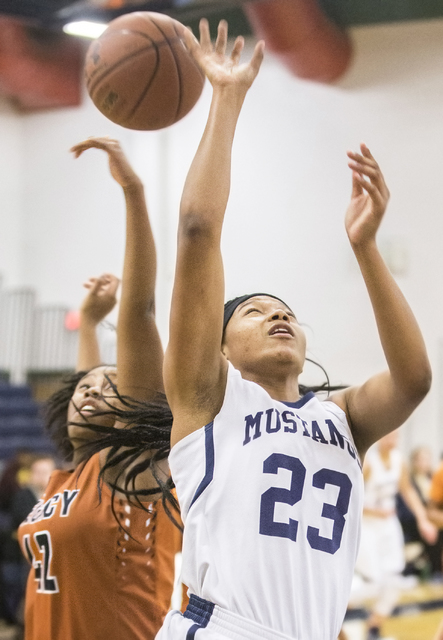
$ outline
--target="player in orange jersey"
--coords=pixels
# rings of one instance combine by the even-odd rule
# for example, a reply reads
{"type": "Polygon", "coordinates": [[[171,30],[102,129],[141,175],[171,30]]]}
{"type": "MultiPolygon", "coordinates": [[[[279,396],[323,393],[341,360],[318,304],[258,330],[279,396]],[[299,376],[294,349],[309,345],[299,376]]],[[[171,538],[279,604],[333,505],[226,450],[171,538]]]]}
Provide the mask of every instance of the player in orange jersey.
{"type": "Polygon", "coordinates": [[[175,552],[180,548],[180,532],[169,519],[159,498],[164,494],[173,504],[174,500],[168,489],[168,472],[166,464],[172,418],[162,391],[162,369],[163,353],[154,317],[154,296],[156,273],[156,254],[141,182],[130,166],[117,141],[106,138],[92,138],[72,148],[76,156],[92,147],[104,150],[108,155],[112,177],[123,187],[126,204],[127,233],[122,289],[117,332],[117,367],[100,365],[98,350],[94,348],[94,331],[86,320],[96,313],[96,318],[114,304],[116,280],[107,275],[91,282],[87,299],[83,306],[79,365],[87,370],[76,373],[66,387],[52,396],[47,413],[47,427],[67,460],[72,461],[72,470],[54,472],[44,495],[19,529],[20,546],[32,565],[26,592],[25,640],[75,640],[91,638],[95,640],[148,640],[154,638],[169,607],[173,585],[175,552]],[[106,450],[95,454],[84,462],[83,444],[95,442],[103,429],[129,426],[109,410],[116,404],[116,381],[123,404],[129,396],[134,408],[138,401],[149,401],[145,415],[145,434],[151,435],[153,456],[141,461],[146,468],[137,477],[137,488],[144,490],[149,500],[143,504],[146,510],[138,508],[112,489],[124,486],[131,473],[131,467],[105,466],[106,450]],[[96,480],[104,470],[104,480],[99,501],[96,480]]]}

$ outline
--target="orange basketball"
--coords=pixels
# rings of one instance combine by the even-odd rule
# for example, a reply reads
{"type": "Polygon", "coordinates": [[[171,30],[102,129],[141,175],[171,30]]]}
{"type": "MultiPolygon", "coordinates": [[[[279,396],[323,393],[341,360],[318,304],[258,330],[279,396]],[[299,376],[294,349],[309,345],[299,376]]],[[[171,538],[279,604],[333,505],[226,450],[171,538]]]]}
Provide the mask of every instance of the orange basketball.
{"type": "Polygon", "coordinates": [[[140,130],[154,130],[166,127],[180,120],[190,111],[200,97],[205,79],[204,75],[186,49],[181,36],[184,26],[179,22],[163,14],[151,12],[133,12],[119,17],[111,22],[105,32],[91,44],[86,56],[85,73],[88,92],[95,105],[110,120],[126,128],[140,130]]]}

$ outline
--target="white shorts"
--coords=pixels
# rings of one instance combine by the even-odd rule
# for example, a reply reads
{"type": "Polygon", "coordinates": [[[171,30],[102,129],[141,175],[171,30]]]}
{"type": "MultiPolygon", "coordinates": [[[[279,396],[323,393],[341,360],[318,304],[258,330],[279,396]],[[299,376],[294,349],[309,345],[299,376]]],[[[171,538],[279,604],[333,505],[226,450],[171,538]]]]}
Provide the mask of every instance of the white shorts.
{"type": "Polygon", "coordinates": [[[175,610],[168,613],[161,628],[158,633],[155,640],[223,640],[227,638],[234,640],[297,640],[278,632],[274,631],[255,622],[221,608],[192,594],[185,614],[175,610]]]}

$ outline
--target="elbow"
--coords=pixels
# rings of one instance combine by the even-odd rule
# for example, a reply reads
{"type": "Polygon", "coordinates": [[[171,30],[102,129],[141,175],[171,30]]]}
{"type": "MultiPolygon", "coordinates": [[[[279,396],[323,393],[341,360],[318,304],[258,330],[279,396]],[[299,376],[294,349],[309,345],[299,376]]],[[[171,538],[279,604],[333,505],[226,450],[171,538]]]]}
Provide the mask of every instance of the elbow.
{"type": "Polygon", "coordinates": [[[419,392],[421,393],[422,399],[427,395],[431,388],[432,382],[432,372],[430,367],[429,365],[426,371],[426,372],[422,374],[421,381],[419,387],[419,392]]]}
{"type": "Polygon", "coordinates": [[[431,388],[432,382],[432,371],[430,363],[427,357],[420,370],[419,381],[417,385],[418,389],[417,389],[420,394],[422,399],[427,395],[431,388]]]}
{"type": "Polygon", "coordinates": [[[213,219],[206,214],[189,213],[181,217],[178,232],[180,241],[182,241],[201,244],[216,238],[217,236],[213,219]]]}
{"type": "Polygon", "coordinates": [[[413,401],[415,405],[418,405],[426,396],[429,392],[432,384],[432,372],[429,361],[427,361],[415,370],[415,374],[409,382],[407,389],[408,398],[413,401]]]}

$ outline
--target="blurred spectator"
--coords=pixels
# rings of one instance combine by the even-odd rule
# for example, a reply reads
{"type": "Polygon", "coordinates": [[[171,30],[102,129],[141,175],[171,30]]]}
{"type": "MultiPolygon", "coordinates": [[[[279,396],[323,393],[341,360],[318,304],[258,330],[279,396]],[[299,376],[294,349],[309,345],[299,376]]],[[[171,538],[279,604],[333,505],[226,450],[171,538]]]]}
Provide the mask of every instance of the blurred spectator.
{"type": "Polygon", "coordinates": [[[6,561],[5,554],[8,552],[7,547],[9,543],[11,527],[11,515],[10,511],[13,497],[20,488],[18,479],[19,471],[22,476],[29,472],[29,467],[32,460],[32,452],[26,449],[22,449],[17,451],[14,457],[7,461],[3,469],[0,479],[0,621],[4,621],[10,624],[14,623],[14,616],[8,605],[7,598],[7,591],[3,581],[3,562],[6,561]]]}
{"type": "Polygon", "coordinates": [[[1,571],[4,594],[4,603],[6,611],[6,621],[15,623],[19,621],[17,615],[21,601],[23,600],[29,566],[22,554],[17,539],[17,528],[26,517],[43,494],[55,465],[53,456],[44,455],[31,457],[32,461],[26,473],[21,473],[21,478],[26,480],[25,485],[15,490],[9,504],[9,527],[4,538],[2,553],[2,562],[1,571]]]}
{"type": "Polygon", "coordinates": [[[380,638],[380,632],[383,622],[392,612],[397,602],[400,590],[401,574],[404,567],[404,544],[401,526],[396,514],[396,495],[399,491],[417,519],[419,530],[428,542],[434,542],[437,535],[436,530],[427,518],[427,514],[416,491],[411,483],[400,451],[397,447],[399,431],[396,430],[383,438],[370,448],[366,456],[363,468],[365,487],[365,496],[362,526],[361,544],[356,566],[356,572],[351,599],[355,601],[360,597],[365,598],[371,590],[375,601],[367,622],[367,640],[375,640],[380,638]]]}
{"type": "Polygon", "coordinates": [[[416,489],[424,502],[428,502],[431,485],[433,472],[432,457],[432,453],[429,447],[425,446],[420,446],[413,450],[410,456],[410,473],[411,479],[416,489]]]}
{"type": "MultiPolygon", "coordinates": [[[[414,513],[410,510],[400,493],[397,498],[397,513],[401,523],[407,549],[412,547],[414,543],[419,543],[419,547],[412,558],[408,559],[407,573],[415,573],[422,574],[426,571],[434,575],[441,574],[442,570],[442,556],[443,532],[440,532],[436,543],[431,545],[421,536],[414,513]]],[[[409,478],[423,505],[427,508],[429,503],[433,471],[432,464],[432,453],[428,446],[419,446],[411,452],[409,478]]]]}
{"type": "Polygon", "coordinates": [[[29,468],[33,458],[33,453],[26,449],[21,449],[16,452],[14,457],[8,461],[0,478],[0,511],[8,513],[11,505],[12,499],[16,491],[20,488],[19,477],[26,482],[29,472],[29,468]]]}
{"type": "Polygon", "coordinates": [[[431,521],[439,528],[440,532],[441,547],[440,548],[440,556],[438,559],[440,563],[441,570],[443,573],[443,554],[442,550],[443,546],[443,460],[439,467],[432,477],[431,485],[429,495],[428,514],[431,521]]]}

